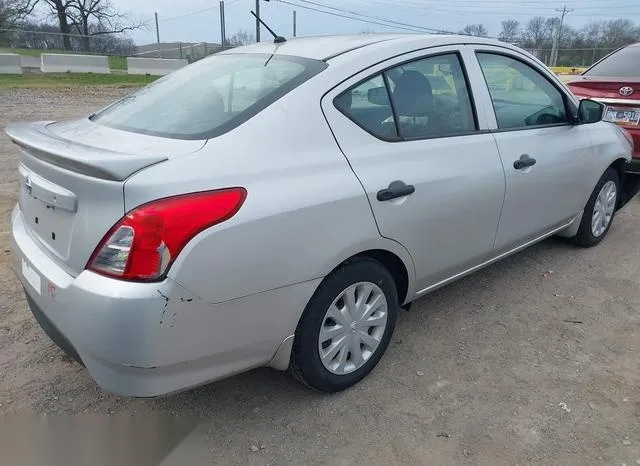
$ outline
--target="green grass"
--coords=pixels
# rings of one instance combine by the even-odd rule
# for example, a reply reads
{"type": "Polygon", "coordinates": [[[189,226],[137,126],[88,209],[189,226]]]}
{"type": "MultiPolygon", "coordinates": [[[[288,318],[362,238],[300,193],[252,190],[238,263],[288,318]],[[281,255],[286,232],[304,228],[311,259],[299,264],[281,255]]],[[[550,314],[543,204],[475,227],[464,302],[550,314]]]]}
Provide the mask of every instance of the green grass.
{"type": "Polygon", "coordinates": [[[127,70],[127,61],[126,57],[116,56],[109,56],[108,58],[110,70],[127,70]]]}
{"type": "Polygon", "coordinates": [[[157,79],[157,77],[138,75],[114,74],[96,74],[72,73],[56,74],[26,73],[23,75],[0,75],[0,89],[15,88],[52,88],[82,86],[116,86],[139,87],[150,83],[157,79]]]}
{"type": "MultiPolygon", "coordinates": [[[[14,53],[27,56],[34,57],[40,57],[41,53],[51,53],[55,54],[68,53],[61,50],[50,49],[52,50],[33,49],[15,48],[1,48],[0,52],[9,53],[14,53]]],[[[74,52],[69,52],[70,53],[74,52]]]]}
{"type": "MultiPolygon", "coordinates": [[[[37,49],[15,48],[0,48],[0,52],[9,53],[14,53],[26,56],[39,58],[42,53],[59,54],[84,54],[81,52],[68,51],[57,49],[37,49]]],[[[127,70],[127,62],[126,57],[118,56],[108,56],[110,70],[127,70]]]]}

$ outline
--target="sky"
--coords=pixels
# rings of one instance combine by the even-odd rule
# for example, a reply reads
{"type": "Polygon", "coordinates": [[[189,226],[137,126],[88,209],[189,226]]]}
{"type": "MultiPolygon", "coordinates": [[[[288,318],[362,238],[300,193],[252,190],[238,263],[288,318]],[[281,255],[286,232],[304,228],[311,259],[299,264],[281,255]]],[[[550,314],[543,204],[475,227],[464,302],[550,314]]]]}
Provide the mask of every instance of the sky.
{"type": "MultiPolygon", "coordinates": [[[[552,17],[561,15],[556,10],[565,6],[570,10],[565,19],[566,23],[578,28],[591,21],[621,18],[633,20],[640,26],[640,0],[567,0],[563,2],[550,0],[269,0],[260,0],[261,17],[279,34],[288,37],[292,36],[292,12],[296,9],[298,36],[325,34],[371,32],[416,32],[420,27],[457,32],[469,23],[482,23],[488,28],[490,36],[497,36],[500,31],[500,22],[505,19],[515,19],[523,23],[534,16],[552,17]],[[310,10],[311,8],[330,12],[339,15],[357,17],[362,21],[335,16],[310,10]],[[395,22],[387,26],[372,23],[386,23],[373,17],[395,22]]],[[[220,23],[219,0],[111,0],[116,7],[130,16],[143,19],[148,23],[148,27],[130,34],[137,44],[156,42],[154,12],[158,12],[161,42],[220,42],[220,23]]],[[[228,37],[241,29],[255,34],[255,21],[249,12],[254,9],[256,0],[225,0],[226,33],[228,37]]],[[[262,28],[261,39],[268,40],[272,37],[262,28]]]]}

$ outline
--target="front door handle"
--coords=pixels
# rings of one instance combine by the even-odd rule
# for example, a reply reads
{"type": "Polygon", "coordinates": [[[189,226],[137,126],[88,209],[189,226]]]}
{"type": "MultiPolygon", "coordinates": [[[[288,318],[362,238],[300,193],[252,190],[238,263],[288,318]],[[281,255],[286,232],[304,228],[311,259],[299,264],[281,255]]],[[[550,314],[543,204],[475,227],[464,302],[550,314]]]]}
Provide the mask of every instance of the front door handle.
{"type": "Polygon", "coordinates": [[[524,169],[525,168],[530,167],[536,164],[536,159],[532,158],[527,154],[522,154],[520,158],[513,163],[513,165],[516,170],[524,169]]]}
{"type": "Polygon", "coordinates": [[[390,183],[388,188],[381,190],[377,192],[377,200],[382,202],[391,200],[397,198],[407,196],[413,194],[415,191],[415,187],[412,185],[408,185],[403,182],[398,180],[390,183]]]}

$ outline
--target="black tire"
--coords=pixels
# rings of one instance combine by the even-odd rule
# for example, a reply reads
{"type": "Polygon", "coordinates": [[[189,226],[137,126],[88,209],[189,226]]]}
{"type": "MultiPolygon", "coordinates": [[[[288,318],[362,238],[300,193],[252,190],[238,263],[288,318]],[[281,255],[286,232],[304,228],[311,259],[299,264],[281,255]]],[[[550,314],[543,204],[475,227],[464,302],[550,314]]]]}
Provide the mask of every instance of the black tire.
{"type": "Polygon", "coordinates": [[[388,270],[375,260],[368,258],[358,258],[344,264],[324,279],[309,302],[297,327],[289,370],[294,378],[311,388],[320,392],[333,393],[343,390],[357,383],[372,371],[383,355],[389,343],[394,329],[399,306],[396,285],[388,270]],[[382,291],[387,301],[387,323],[377,348],[362,366],[350,373],[342,375],[335,374],[326,369],[320,358],[318,343],[320,332],[327,311],[333,302],[346,288],[360,282],[368,282],[376,284],[382,291]]]}
{"type": "Polygon", "coordinates": [[[591,226],[595,203],[602,188],[607,182],[612,181],[615,183],[617,196],[616,203],[619,204],[621,192],[620,179],[616,170],[612,168],[608,168],[596,185],[585,207],[580,226],[576,235],[572,240],[576,245],[587,248],[598,245],[606,236],[613,222],[615,215],[615,208],[609,223],[603,233],[599,236],[594,236],[591,226]]]}

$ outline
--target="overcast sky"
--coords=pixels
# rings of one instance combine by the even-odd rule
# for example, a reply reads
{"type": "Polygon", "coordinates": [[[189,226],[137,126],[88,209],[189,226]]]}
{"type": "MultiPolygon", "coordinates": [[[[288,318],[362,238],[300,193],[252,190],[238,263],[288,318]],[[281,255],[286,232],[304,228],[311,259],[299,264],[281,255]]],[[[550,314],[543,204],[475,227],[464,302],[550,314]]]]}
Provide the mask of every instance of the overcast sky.
{"type": "MultiPolygon", "coordinates": [[[[343,33],[405,31],[401,28],[412,26],[457,31],[469,23],[484,23],[493,37],[500,33],[500,21],[511,17],[524,23],[530,18],[538,15],[548,17],[560,15],[555,10],[565,5],[572,10],[564,21],[577,28],[592,20],[623,18],[631,19],[640,25],[640,0],[567,0],[563,2],[550,0],[307,0],[272,0],[268,2],[261,0],[261,16],[277,33],[290,37],[292,33],[292,11],[297,9],[298,35],[313,35],[331,33],[343,33]],[[356,16],[339,10],[329,10],[318,5],[325,5],[343,10],[347,10],[371,17],[377,17],[405,24],[388,27],[320,13],[306,8],[324,9],[345,16],[356,16]],[[300,5],[294,7],[283,1],[300,5]]],[[[217,0],[112,0],[113,4],[124,11],[148,21],[150,28],[130,34],[138,44],[155,42],[154,12],[158,13],[160,20],[161,41],[205,42],[220,42],[220,18],[217,0]]],[[[248,11],[255,8],[255,0],[225,0],[227,37],[242,29],[255,33],[255,22],[248,11]]],[[[269,38],[268,32],[262,29],[262,41],[269,38]]],[[[359,17],[376,23],[381,21],[359,17]]]]}

